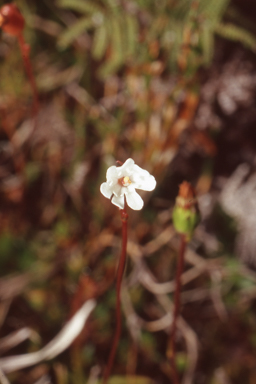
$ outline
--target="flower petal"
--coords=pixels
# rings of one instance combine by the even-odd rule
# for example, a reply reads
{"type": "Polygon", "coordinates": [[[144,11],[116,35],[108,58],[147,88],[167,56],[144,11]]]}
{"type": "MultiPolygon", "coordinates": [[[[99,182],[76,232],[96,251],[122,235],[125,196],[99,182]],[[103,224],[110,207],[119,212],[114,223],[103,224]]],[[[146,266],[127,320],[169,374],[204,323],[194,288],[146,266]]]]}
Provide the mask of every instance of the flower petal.
{"type": "Polygon", "coordinates": [[[108,168],[106,175],[107,181],[111,181],[114,177],[114,179],[118,178],[117,173],[117,168],[116,166],[112,166],[108,168]]]}
{"type": "Polygon", "coordinates": [[[156,181],[154,177],[155,176],[150,175],[149,176],[145,178],[140,180],[139,182],[135,182],[134,185],[135,188],[147,191],[151,191],[155,189],[156,185],[156,181]]]}
{"type": "Polygon", "coordinates": [[[117,168],[118,170],[118,176],[119,178],[124,176],[128,176],[133,173],[134,160],[130,158],[125,161],[125,162],[122,166],[117,168]]]}
{"type": "Polygon", "coordinates": [[[135,191],[134,192],[128,193],[126,193],[126,200],[129,207],[135,210],[141,210],[144,204],[144,203],[140,195],[135,191]]]}
{"type": "Polygon", "coordinates": [[[125,193],[128,194],[135,192],[135,187],[133,183],[132,184],[128,186],[123,188],[125,193]]]}
{"type": "Polygon", "coordinates": [[[133,170],[134,173],[143,177],[145,177],[149,175],[150,175],[148,171],[143,169],[137,165],[135,164],[134,163],[133,170]]]}
{"type": "Polygon", "coordinates": [[[105,197],[110,199],[111,195],[112,197],[113,192],[112,188],[110,188],[107,182],[105,182],[101,184],[100,189],[101,192],[105,197]]]}
{"type": "Polygon", "coordinates": [[[128,158],[122,166],[122,168],[125,168],[130,167],[130,166],[135,164],[134,160],[130,158],[129,159],[128,158]]]}
{"type": "Polygon", "coordinates": [[[112,203],[121,209],[124,209],[124,196],[116,196],[114,195],[111,201],[112,203]]]}
{"type": "Polygon", "coordinates": [[[115,196],[122,196],[125,194],[121,191],[123,190],[122,186],[117,183],[115,183],[112,188],[113,192],[115,196]]]}

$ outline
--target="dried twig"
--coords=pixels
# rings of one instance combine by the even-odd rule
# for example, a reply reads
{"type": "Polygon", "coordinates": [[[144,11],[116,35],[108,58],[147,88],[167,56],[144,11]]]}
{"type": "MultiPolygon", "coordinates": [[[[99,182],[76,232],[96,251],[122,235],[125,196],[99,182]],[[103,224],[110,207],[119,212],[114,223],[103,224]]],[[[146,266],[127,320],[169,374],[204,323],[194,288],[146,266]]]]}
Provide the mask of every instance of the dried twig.
{"type": "Polygon", "coordinates": [[[39,335],[33,330],[30,328],[26,327],[21,329],[20,329],[11,333],[5,337],[1,339],[0,340],[0,353],[2,353],[12,348],[26,340],[26,339],[39,338],[39,335]]]}

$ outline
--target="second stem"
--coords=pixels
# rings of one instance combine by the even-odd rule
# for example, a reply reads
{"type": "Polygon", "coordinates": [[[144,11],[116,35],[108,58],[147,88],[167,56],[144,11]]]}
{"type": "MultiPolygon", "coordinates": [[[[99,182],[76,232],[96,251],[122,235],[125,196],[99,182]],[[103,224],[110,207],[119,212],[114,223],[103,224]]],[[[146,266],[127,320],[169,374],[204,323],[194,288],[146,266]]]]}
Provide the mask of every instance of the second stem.
{"type": "Polygon", "coordinates": [[[172,370],[173,384],[179,384],[179,378],[176,365],[176,356],[175,339],[177,326],[177,322],[180,310],[180,304],[181,282],[181,276],[183,272],[184,266],[184,256],[187,242],[186,241],[186,235],[182,234],[180,236],[180,247],[179,252],[177,269],[176,276],[176,282],[174,302],[174,306],[173,321],[171,325],[170,340],[169,348],[170,360],[172,370]]]}

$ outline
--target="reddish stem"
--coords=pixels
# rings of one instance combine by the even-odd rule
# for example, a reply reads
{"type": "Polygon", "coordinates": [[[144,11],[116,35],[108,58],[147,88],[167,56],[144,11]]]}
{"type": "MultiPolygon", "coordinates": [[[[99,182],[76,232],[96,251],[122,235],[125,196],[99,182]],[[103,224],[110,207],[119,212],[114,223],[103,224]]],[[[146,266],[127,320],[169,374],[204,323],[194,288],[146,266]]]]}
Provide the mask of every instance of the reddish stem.
{"type": "Polygon", "coordinates": [[[108,361],[107,366],[104,373],[103,384],[107,384],[112,368],[121,333],[121,288],[122,280],[124,272],[126,260],[127,236],[127,225],[128,215],[126,211],[126,206],[124,209],[120,211],[122,223],[122,249],[118,267],[116,283],[116,326],[114,338],[108,361]]]}
{"type": "Polygon", "coordinates": [[[36,115],[38,111],[39,102],[38,101],[38,93],[36,84],[29,55],[30,51],[30,47],[27,43],[26,45],[24,38],[22,34],[18,34],[18,40],[23,60],[25,69],[32,89],[33,95],[33,111],[34,115],[36,115]]]}
{"type": "Polygon", "coordinates": [[[176,355],[175,343],[175,339],[177,324],[177,320],[179,315],[180,309],[180,303],[181,281],[181,277],[184,267],[184,255],[186,247],[186,237],[183,233],[179,236],[181,240],[179,252],[177,269],[176,276],[176,284],[175,291],[174,306],[173,321],[171,325],[170,340],[170,346],[169,350],[171,367],[172,367],[173,384],[179,384],[179,378],[175,361],[176,355]]]}

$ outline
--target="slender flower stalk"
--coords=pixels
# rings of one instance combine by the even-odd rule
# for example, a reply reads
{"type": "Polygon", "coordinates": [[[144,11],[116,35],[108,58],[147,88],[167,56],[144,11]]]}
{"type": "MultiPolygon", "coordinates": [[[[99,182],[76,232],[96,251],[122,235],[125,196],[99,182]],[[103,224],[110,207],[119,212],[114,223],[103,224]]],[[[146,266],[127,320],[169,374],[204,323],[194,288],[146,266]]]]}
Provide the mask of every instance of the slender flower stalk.
{"type": "Polygon", "coordinates": [[[194,190],[190,183],[184,181],[180,186],[178,195],[176,199],[176,203],[173,212],[173,224],[176,230],[180,235],[180,246],[177,265],[175,294],[174,299],[174,304],[173,321],[171,325],[170,337],[169,342],[168,355],[172,369],[173,384],[179,384],[179,378],[176,363],[176,356],[175,339],[177,326],[177,322],[180,311],[181,278],[184,267],[184,258],[187,242],[191,240],[196,226],[199,220],[199,214],[194,190]]]}
{"type": "Polygon", "coordinates": [[[4,32],[17,37],[25,68],[32,90],[33,94],[33,112],[35,116],[38,111],[38,104],[39,106],[38,98],[38,94],[35,79],[33,74],[32,67],[29,55],[30,51],[30,45],[26,44],[23,36],[23,32],[25,24],[25,20],[17,6],[11,3],[5,5],[1,7],[0,12],[0,26],[4,32]]]}
{"type": "Polygon", "coordinates": [[[130,159],[127,159],[124,164],[117,162],[120,166],[119,167],[111,166],[107,171],[106,177],[107,181],[101,184],[100,191],[106,198],[111,199],[111,202],[119,208],[122,222],[122,248],[118,266],[116,282],[116,326],[113,343],[111,349],[108,361],[103,378],[103,384],[107,384],[109,377],[111,373],[121,333],[121,286],[125,268],[126,260],[127,236],[127,227],[128,215],[126,211],[127,205],[134,210],[141,210],[144,204],[142,199],[135,189],[139,189],[148,191],[152,191],[156,185],[156,179],[146,171],[135,164],[134,160],[130,159]]]}
{"type": "Polygon", "coordinates": [[[173,321],[171,325],[170,339],[169,354],[172,370],[173,384],[179,384],[179,379],[175,360],[176,356],[175,339],[177,324],[177,320],[179,315],[180,307],[181,280],[181,276],[183,272],[184,266],[184,256],[186,248],[186,237],[183,233],[180,236],[180,246],[178,260],[177,270],[176,275],[174,304],[173,321]]]}
{"type": "Polygon", "coordinates": [[[128,215],[124,205],[124,209],[120,211],[121,218],[122,222],[122,249],[117,272],[116,285],[116,326],[114,338],[107,365],[106,369],[104,373],[103,384],[106,384],[111,373],[117,349],[119,342],[121,331],[121,287],[126,261],[127,236],[127,227],[128,215]]]}

